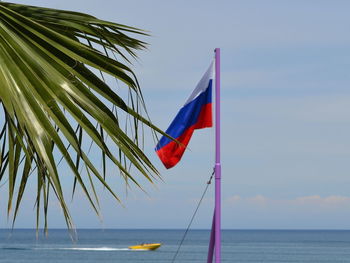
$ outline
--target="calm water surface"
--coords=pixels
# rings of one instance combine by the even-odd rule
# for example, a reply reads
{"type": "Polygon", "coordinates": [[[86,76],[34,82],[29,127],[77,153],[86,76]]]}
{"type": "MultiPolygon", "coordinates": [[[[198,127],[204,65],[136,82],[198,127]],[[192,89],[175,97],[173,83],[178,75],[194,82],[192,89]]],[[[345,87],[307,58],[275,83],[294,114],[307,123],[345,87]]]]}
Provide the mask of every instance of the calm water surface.
{"type": "MultiPolygon", "coordinates": [[[[50,230],[47,238],[41,236],[36,240],[35,230],[15,230],[11,233],[7,230],[0,230],[0,262],[13,263],[25,262],[46,263],[114,262],[118,263],[122,262],[139,263],[171,262],[184,231],[180,230],[78,230],[78,238],[77,242],[72,242],[66,230],[50,230]],[[156,251],[131,251],[126,247],[143,242],[160,242],[164,245],[156,251]]],[[[222,262],[350,262],[350,231],[312,231],[254,230],[223,230],[222,262]]],[[[209,235],[209,231],[203,230],[194,230],[189,232],[188,236],[175,262],[181,263],[200,262],[206,262],[206,258],[209,235]]]]}

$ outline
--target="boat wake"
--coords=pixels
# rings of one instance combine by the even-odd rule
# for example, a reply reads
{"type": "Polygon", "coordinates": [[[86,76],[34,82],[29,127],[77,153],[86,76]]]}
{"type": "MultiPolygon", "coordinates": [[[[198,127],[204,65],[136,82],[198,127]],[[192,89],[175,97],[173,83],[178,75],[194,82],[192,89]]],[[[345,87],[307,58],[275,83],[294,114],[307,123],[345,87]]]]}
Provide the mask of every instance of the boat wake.
{"type": "Polygon", "coordinates": [[[127,248],[120,248],[104,247],[97,247],[93,248],[89,247],[77,247],[75,248],[58,248],[61,250],[70,250],[87,251],[128,251],[131,249],[127,248]]]}
{"type": "Polygon", "coordinates": [[[1,247],[0,249],[5,250],[63,250],[82,251],[135,251],[128,248],[123,248],[105,247],[70,247],[66,248],[50,247],[31,247],[33,248],[27,247],[1,247]]]}

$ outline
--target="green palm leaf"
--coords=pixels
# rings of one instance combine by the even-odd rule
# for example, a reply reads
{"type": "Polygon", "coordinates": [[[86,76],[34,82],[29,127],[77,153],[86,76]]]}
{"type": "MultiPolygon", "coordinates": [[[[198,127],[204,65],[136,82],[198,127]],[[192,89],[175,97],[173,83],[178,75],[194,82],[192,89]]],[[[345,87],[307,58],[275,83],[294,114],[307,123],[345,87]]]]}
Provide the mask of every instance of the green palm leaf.
{"type": "Polygon", "coordinates": [[[74,12],[0,2],[0,103],[3,113],[0,130],[0,182],[7,180],[9,189],[8,206],[8,215],[13,211],[13,223],[16,218],[28,179],[32,176],[37,176],[37,186],[36,203],[38,228],[41,209],[44,214],[46,229],[49,203],[49,191],[53,191],[61,206],[68,227],[73,228],[71,216],[67,207],[58,169],[59,162],[64,161],[70,168],[74,183],[73,192],[78,184],[98,214],[98,198],[94,185],[97,180],[118,200],[117,196],[106,181],[106,159],[116,166],[126,184],[130,180],[140,187],[137,181],[130,173],[130,165],[151,182],[158,173],[139,145],[140,123],[149,126],[152,130],[164,134],[147,119],[141,116],[141,112],[144,107],[143,97],[135,75],[127,65],[117,60],[118,56],[128,64],[130,58],[136,57],[135,51],[145,48],[147,44],[129,35],[136,34],[146,35],[144,31],[131,27],[101,20],[89,15],[74,12]],[[130,107],[104,80],[105,75],[114,77],[130,91],[130,107]],[[89,157],[90,149],[85,149],[89,140],[102,152],[103,168],[102,174],[89,157]],[[127,117],[132,129],[125,130],[116,109],[120,109],[127,117]],[[81,176],[81,167],[85,167],[86,177],[81,176]],[[62,156],[61,161],[57,156],[57,152],[62,156]],[[14,199],[16,204],[12,210],[14,199]],[[111,143],[106,143],[108,137],[111,143]],[[101,77],[96,74],[100,71],[101,77]]]}

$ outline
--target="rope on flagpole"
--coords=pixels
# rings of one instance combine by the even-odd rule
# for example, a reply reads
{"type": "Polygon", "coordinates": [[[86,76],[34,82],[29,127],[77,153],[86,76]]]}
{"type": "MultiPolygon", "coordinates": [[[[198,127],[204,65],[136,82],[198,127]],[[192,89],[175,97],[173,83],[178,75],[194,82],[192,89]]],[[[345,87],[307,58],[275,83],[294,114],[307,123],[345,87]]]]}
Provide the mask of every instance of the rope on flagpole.
{"type": "Polygon", "coordinates": [[[185,239],[190,228],[196,215],[199,208],[210,185],[215,173],[215,169],[214,169],[208,181],[207,180],[207,185],[202,195],[200,200],[199,201],[195,210],[184,234],[176,252],[172,260],[172,263],[175,262],[177,256],[185,239]]]}

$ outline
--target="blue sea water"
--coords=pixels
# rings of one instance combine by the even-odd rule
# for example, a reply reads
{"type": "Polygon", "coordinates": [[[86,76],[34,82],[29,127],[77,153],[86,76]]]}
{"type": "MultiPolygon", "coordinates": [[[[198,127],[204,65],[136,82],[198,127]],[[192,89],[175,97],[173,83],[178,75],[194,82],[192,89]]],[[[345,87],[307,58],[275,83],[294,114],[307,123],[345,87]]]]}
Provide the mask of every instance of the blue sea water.
{"type": "MultiPolygon", "coordinates": [[[[19,229],[12,232],[8,230],[0,230],[0,262],[13,263],[27,262],[44,263],[66,263],[113,262],[144,263],[171,262],[183,234],[184,230],[78,230],[78,240],[73,243],[66,230],[50,230],[48,238],[41,235],[36,239],[35,230],[19,229]],[[164,244],[156,251],[130,251],[126,247],[143,242],[160,242],[164,244]]],[[[223,230],[222,251],[222,262],[330,262],[350,262],[350,231],[286,230],[223,230]]],[[[200,262],[206,262],[209,234],[208,230],[191,230],[182,247],[175,262],[181,263],[200,262]]]]}

